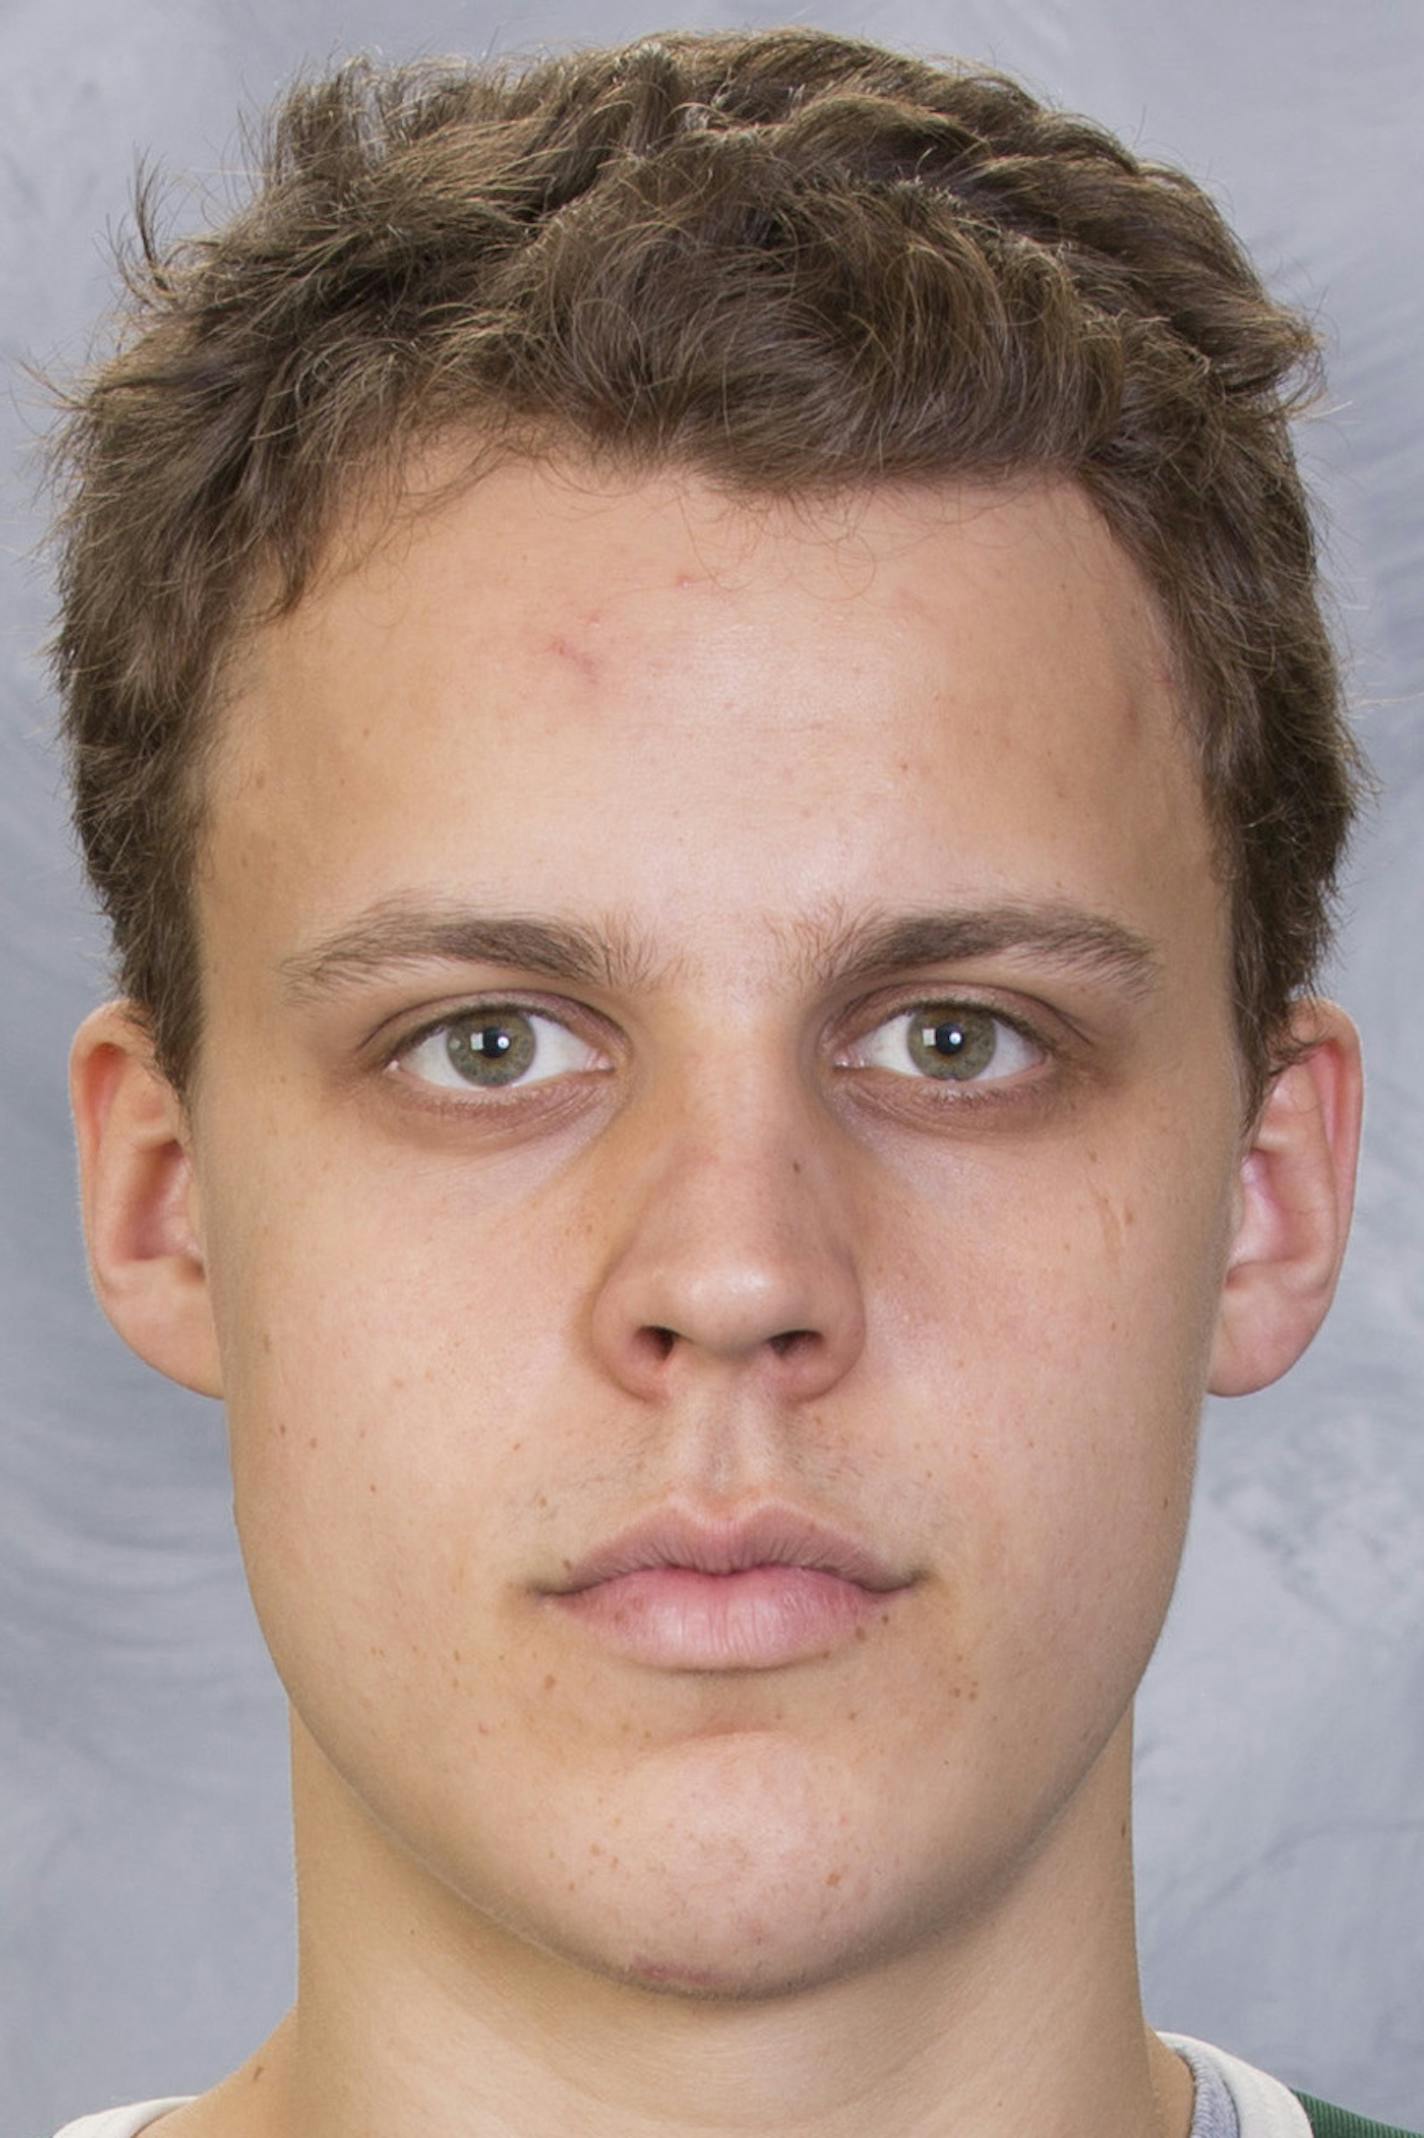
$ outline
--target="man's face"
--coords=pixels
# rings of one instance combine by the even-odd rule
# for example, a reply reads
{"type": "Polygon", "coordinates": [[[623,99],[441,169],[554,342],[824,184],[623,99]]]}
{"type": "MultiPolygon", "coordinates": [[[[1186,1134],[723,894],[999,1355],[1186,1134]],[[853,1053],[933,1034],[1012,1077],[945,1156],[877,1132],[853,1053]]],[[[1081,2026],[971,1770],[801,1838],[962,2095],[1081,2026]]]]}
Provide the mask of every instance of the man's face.
{"type": "Polygon", "coordinates": [[[651,1983],[731,1994],[821,1978],[930,1938],[1017,1877],[1127,1734],[1126,1709],[1161,1626],[1178,1560],[1239,1156],[1225,920],[1193,764],[1144,587],[1076,492],[874,495],[849,518],[731,506],[694,480],[575,486],[521,464],[416,520],[261,636],[231,711],[200,895],[208,1015],[194,1109],[196,1180],[231,1429],[237,1520],[258,1614],[306,1740],[419,1890],[464,1902],[463,1929],[651,1983]],[[850,1635],[785,1661],[671,1662],[629,1653],[549,1599],[575,1561],[659,1505],[734,1516],[772,1500],[853,1532],[906,1583],[850,1635]],[[583,980],[471,955],[474,921],[515,916],[573,924],[621,956],[583,980]],[[939,953],[847,975],[851,936],[895,917],[988,913],[993,926],[939,953]]]}

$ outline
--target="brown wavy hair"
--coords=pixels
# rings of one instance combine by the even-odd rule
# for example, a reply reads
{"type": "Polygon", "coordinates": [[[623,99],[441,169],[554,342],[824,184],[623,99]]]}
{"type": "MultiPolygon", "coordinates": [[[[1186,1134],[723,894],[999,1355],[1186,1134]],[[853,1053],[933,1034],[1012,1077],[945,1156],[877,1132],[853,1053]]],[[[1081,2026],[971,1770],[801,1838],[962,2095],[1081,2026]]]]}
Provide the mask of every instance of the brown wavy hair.
{"type": "Polygon", "coordinates": [[[1328,950],[1338,867],[1367,772],[1342,718],[1337,664],[1322,616],[1314,535],[1287,425],[1317,387],[1318,345],[1307,321],[1269,297],[1216,208],[1196,184],[992,71],[923,61],[808,28],[748,34],[675,33],[516,65],[438,61],[385,69],[362,57],[292,91],[267,121],[251,197],[204,234],[162,244],[150,185],[141,181],[114,354],[69,390],[55,443],[62,616],[54,647],[80,838],[131,996],[168,1078],[183,1092],[202,1036],[202,972],[192,893],[224,667],[245,625],[295,605],[356,489],[397,475],[415,446],[465,430],[473,456],[575,450],[626,472],[680,464],[749,499],[844,492],[893,480],[955,481],[1043,471],[1080,484],[1153,588],[1174,650],[1232,923],[1235,1008],[1249,1119],[1292,1050],[1285,1019],[1328,950]]]}

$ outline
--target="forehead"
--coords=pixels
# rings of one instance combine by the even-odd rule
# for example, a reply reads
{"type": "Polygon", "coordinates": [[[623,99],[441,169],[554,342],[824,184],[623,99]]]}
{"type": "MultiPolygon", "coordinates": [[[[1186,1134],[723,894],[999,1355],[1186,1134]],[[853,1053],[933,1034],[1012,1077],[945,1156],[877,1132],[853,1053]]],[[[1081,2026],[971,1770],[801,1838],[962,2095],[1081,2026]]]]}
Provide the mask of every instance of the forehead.
{"type": "Polygon", "coordinates": [[[694,477],[672,474],[614,482],[569,468],[516,463],[404,516],[371,544],[356,527],[343,557],[289,616],[257,634],[235,699],[212,792],[205,918],[269,936],[274,954],[393,893],[441,899],[511,889],[526,903],[637,916],[639,934],[674,931],[684,971],[696,969],[699,930],[745,921],[772,970],[794,951],[798,915],[864,908],[894,880],[903,896],[1085,897],[1099,911],[1214,897],[1205,814],[1164,636],[1147,588],[1087,500],[1071,485],[895,488],[828,505],[735,502],[694,477]]]}

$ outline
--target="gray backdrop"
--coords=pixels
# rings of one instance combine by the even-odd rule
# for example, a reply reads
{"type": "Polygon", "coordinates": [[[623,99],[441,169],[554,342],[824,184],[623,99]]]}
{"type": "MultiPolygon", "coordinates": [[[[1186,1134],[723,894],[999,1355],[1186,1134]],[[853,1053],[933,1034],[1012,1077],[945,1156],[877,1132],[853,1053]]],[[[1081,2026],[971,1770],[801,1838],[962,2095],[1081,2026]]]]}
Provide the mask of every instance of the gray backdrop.
{"type": "MultiPolygon", "coordinates": [[[[1424,1339],[1424,992],[1420,987],[1424,805],[1419,569],[1424,553],[1423,9],[1413,0],[1110,0],[829,1],[805,18],[925,51],[958,50],[998,63],[1197,173],[1221,199],[1275,287],[1321,312],[1330,333],[1332,400],[1304,446],[1320,499],[1360,725],[1387,792],[1358,843],[1333,989],[1362,1026],[1372,1076],[1356,1232],[1333,1319],[1299,1368],[1261,1396],[1208,1407],[1196,1512],[1178,1595],[1139,1707],[1140,1922],[1148,2018],[1210,2038],[1304,2087],[1387,2119],[1424,2123],[1424,1454],[1420,1394],[1424,1339]]],[[[30,2138],[110,2101],[207,2088],[256,2046],[291,2001],[294,1963],[284,1700],[248,1603],[232,1522],[221,1412],[168,1386],[130,1357],[90,1302],[83,1268],[63,1085],[70,1030],[104,986],[104,946],[70,854],[41,655],[50,602],[26,480],[5,490],[0,628],[0,931],[6,1042],[0,1055],[4,1552],[0,1557],[4,1738],[0,1769],[0,2132],[30,2138]]],[[[105,233],[122,219],[136,149],[212,178],[236,163],[235,108],[266,99],[296,67],[369,44],[391,57],[789,19],[780,9],[686,11],[688,0],[528,6],[373,0],[0,0],[0,323],[7,359],[78,360],[107,290],[105,233]]],[[[16,369],[1,408],[13,465],[44,420],[37,396],[16,369]]]]}

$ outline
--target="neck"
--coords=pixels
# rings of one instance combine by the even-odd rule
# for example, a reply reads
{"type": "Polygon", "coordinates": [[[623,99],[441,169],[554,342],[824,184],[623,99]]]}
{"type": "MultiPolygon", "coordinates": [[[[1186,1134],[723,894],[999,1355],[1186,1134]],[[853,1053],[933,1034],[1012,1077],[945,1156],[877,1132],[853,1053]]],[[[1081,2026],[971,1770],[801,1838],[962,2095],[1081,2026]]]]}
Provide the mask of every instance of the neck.
{"type": "Polygon", "coordinates": [[[265,2045],[221,2087],[172,2119],[173,2138],[544,2138],[576,2129],[583,2138],[770,2138],[794,2131],[797,2138],[942,2138],[968,2131],[978,2138],[1082,2138],[1189,2138],[1193,2087],[1188,2069],[1144,2023],[1136,1958],[1130,1827],[1131,1711],[1026,1865],[985,1887],[952,1925],[936,1918],[932,1899],[893,1950],[865,1948],[802,1983],[725,1995],[688,1980],[654,1988],[556,1951],[554,1924],[505,1925],[454,1893],[373,1819],[294,1717],[293,1772],[300,1919],[298,2003],[265,2045]]]}

